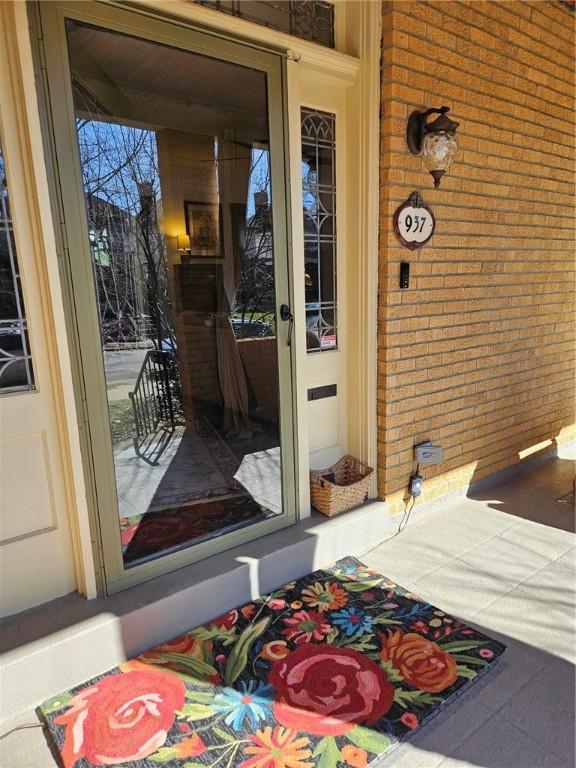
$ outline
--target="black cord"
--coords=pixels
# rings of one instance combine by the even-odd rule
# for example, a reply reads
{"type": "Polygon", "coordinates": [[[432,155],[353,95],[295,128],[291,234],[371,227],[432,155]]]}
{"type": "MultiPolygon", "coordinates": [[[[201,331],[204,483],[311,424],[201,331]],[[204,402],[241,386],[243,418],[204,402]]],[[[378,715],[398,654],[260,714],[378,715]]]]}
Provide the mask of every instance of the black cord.
{"type": "Polygon", "coordinates": [[[415,505],[416,501],[416,497],[412,496],[412,502],[411,506],[408,506],[408,501],[407,503],[401,520],[396,535],[400,534],[404,530],[408,524],[410,517],[415,505]]]}
{"type": "Polygon", "coordinates": [[[0,740],[5,738],[18,731],[27,729],[36,728],[41,727],[39,728],[44,728],[44,723],[27,723],[16,727],[0,735],[0,740]]]}
{"type": "MultiPolygon", "coordinates": [[[[387,542],[392,540],[402,533],[407,526],[416,502],[416,497],[412,495],[412,503],[409,507],[409,501],[407,501],[402,517],[397,530],[394,534],[363,553],[365,555],[371,552],[387,542]]],[[[419,464],[416,465],[416,475],[419,470],[419,464]]]]}

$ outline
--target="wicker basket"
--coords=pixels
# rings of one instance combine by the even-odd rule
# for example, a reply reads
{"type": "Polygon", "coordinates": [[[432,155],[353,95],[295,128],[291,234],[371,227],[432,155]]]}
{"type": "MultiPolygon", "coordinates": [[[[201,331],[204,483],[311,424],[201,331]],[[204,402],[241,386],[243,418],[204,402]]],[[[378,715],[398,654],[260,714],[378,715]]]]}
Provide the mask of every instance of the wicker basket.
{"type": "Polygon", "coordinates": [[[323,514],[330,517],[350,509],[364,502],[368,492],[368,487],[373,470],[367,465],[350,455],[346,455],[336,463],[327,469],[310,471],[310,478],[311,500],[314,507],[323,514]]]}

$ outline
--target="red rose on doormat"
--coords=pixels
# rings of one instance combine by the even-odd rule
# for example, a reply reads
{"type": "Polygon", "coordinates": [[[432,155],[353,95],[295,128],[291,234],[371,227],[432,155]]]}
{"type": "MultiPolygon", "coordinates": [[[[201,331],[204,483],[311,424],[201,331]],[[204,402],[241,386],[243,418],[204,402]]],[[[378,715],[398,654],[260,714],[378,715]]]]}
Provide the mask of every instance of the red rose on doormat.
{"type": "Polygon", "coordinates": [[[202,652],[203,648],[202,642],[196,638],[189,635],[182,635],[167,642],[155,647],[149,651],[141,654],[140,658],[146,661],[150,660],[154,662],[157,655],[175,653],[184,654],[188,654],[197,659],[203,660],[202,652]]]}
{"type": "MultiPolygon", "coordinates": [[[[126,671],[127,664],[130,671],[141,668],[136,666],[134,662],[143,662],[150,665],[163,667],[179,673],[191,674],[195,666],[190,664],[187,658],[201,662],[205,662],[207,657],[211,655],[214,643],[210,640],[201,640],[186,634],[143,653],[135,660],[120,665],[121,671],[126,671]]],[[[194,673],[195,677],[217,684],[220,682],[220,675],[213,669],[211,674],[194,673]]]]}
{"type": "Polygon", "coordinates": [[[215,626],[224,628],[230,630],[236,623],[238,619],[238,611],[234,609],[216,618],[211,620],[208,624],[210,626],[215,626]]]}
{"type": "Polygon", "coordinates": [[[403,633],[400,629],[381,636],[382,644],[381,657],[383,661],[389,661],[407,683],[425,692],[436,693],[443,691],[455,682],[458,676],[456,662],[450,654],[444,651],[434,642],[427,639],[416,633],[403,633]]]}
{"type": "Polygon", "coordinates": [[[183,707],[185,696],[185,685],[177,675],[155,671],[132,671],[102,678],[94,685],[79,692],[68,704],[69,710],[55,719],[55,723],[66,727],[65,738],[62,750],[64,768],[72,768],[77,760],[83,758],[95,765],[115,765],[143,759],[157,750],[164,744],[175,719],[175,713],[183,707]]]}
{"type": "Polygon", "coordinates": [[[279,697],[274,707],[274,715],[281,724],[287,727],[324,736],[342,735],[359,723],[373,724],[391,708],[394,697],[394,687],[389,683],[386,673],[368,657],[353,649],[335,647],[329,644],[303,645],[274,664],[268,676],[268,681],[278,692],[279,697]]]}

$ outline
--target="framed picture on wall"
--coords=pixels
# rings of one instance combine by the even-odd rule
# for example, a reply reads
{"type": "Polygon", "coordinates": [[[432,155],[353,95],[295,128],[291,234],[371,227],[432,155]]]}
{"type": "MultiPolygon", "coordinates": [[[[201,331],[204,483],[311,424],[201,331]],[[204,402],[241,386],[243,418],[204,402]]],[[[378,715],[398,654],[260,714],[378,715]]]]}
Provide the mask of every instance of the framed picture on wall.
{"type": "Polygon", "coordinates": [[[222,257],[221,246],[219,203],[184,201],[185,213],[186,231],[190,239],[190,253],[192,257],[218,258],[222,257]]]}

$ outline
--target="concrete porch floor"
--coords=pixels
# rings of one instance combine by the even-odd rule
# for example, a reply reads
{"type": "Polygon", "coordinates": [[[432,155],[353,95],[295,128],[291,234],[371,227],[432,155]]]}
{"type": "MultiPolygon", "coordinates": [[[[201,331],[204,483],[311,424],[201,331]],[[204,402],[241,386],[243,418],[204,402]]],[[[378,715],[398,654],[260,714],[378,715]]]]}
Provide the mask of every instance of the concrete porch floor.
{"type": "MultiPolygon", "coordinates": [[[[433,513],[414,518],[403,531],[368,552],[352,552],[391,578],[505,643],[509,647],[498,668],[406,743],[379,763],[379,768],[462,768],[469,765],[484,768],[572,768],[575,764],[574,722],[575,718],[575,612],[576,555],[574,529],[573,456],[564,451],[560,457],[470,496],[452,499],[433,513]]],[[[56,764],[35,714],[30,712],[4,725],[0,748],[1,768],[53,768],[56,764]]]]}

